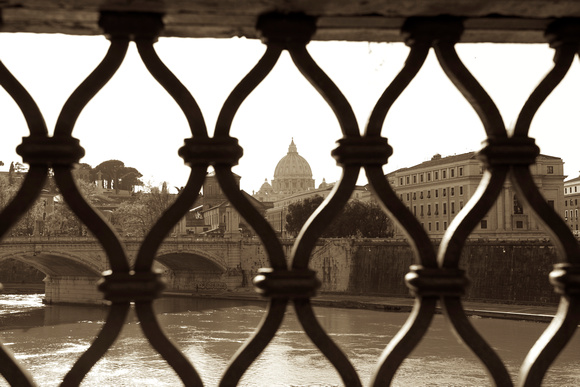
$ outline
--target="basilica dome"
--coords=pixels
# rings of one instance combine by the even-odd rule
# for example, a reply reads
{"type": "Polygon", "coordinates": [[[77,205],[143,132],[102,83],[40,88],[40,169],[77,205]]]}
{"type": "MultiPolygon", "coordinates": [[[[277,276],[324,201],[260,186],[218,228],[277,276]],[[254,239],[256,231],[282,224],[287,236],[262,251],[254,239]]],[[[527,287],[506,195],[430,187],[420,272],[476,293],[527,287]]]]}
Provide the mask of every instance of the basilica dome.
{"type": "Polygon", "coordinates": [[[305,191],[314,188],[314,181],[312,178],[312,171],[308,162],[303,157],[298,154],[297,148],[292,138],[291,144],[289,146],[287,155],[282,158],[278,163],[275,169],[272,184],[274,191],[281,193],[290,194],[305,191]]]}

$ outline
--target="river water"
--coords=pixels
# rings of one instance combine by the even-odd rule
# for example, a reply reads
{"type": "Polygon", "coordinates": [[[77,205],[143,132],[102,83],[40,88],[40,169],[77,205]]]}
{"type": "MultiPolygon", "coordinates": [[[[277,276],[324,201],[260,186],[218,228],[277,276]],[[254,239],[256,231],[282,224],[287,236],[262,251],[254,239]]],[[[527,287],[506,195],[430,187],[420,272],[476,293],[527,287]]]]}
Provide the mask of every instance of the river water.
{"type": "MultiPolygon", "coordinates": [[[[39,386],[57,386],[81,353],[86,350],[101,327],[106,314],[104,308],[92,307],[42,305],[42,294],[30,295],[0,295],[0,340],[12,350],[16,357],[32,374],[39,386]]],[[[179,298],[166,298],[155,301],[158,317],[168,335],[175,341],[197,369],[206,386],[216,386],[231,357],[254,330],[263,316],[265,304],[258,302],[179,298]]],[[[329,386],[342,385],[340,378],[332,366],[308,340],[290,307],[282,328],[263,353],[244,375],[240,386],[329,386]]],[[[476,358],[455,339],[442,316],[436,316],[428,334],[401,367],[395,377],[393,386],[484,386],[490,384],[482,367],[476,358]]],[[[364,384],[368,385],[378,358],[385,347],[407,318],[407,314],[349,309],[315,308],[321,323],[352,361],[364,384]]],[[[121,336],[107,354],[92,369],[83,382],[84,386],[181,386],[179,378],[145,340],[135,317],[132,313],[121,336]]],[[[548,324],[541,323],[473,318],[473,323],[500,355],[515,378],[526,353],[548,324]]],[[[543,386],[580,386],[580,341],[577,334],[547,375],[543,386]]]]}

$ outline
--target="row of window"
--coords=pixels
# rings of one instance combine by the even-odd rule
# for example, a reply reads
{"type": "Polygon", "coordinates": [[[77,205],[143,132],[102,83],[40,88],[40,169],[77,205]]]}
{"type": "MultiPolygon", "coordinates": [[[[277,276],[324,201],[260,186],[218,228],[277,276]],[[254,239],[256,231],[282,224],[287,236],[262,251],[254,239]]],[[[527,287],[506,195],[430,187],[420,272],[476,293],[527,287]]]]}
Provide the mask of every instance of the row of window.
{"type": "MultiPolygon", "coordinates": [[[[417,206],[413,206],[413,215],[423,217],[426,216],[440,216],[439,208],[442,210],[441,215],[447,215],[448,207],[446,202],[443,202],[440,208],[439,203],[434,203],[432,208],[431,204],[417,206]]],[[[455,214],[456,210],[455,202],[449,202],[449,210],[450,214],[455,214]]],[[[459,201],[459,210],[461,210],[464,204],[463,201],[459,201]]],[[[407,208],[410,209],[409,205],[407,208]]]]}
{"type": "MultiPolygon", "coordinates": [[[[440,231],[440,222],[437,221],[433,223],[435,224],[434,230],[433,230],[432,226],[432,222],[428,222],[427,227],[427,229],[428,231],[440,231]]],[[[447,229],[447,223],[445,220],[442,224],[443,226],[442,231],[448,230],[447,229]]],[[[421,223],[421,225],[424,229],[425,228],[425,224],[423,223],[421,223]]]]}
{"type": "MultiPolygon", "coordinates": [[[[577,205],[578,205],[578,199],[570,199],[569,202],[570,206],[577,205]]],[[[565,200],[565,206],[568,206],[568,200],[565,200]]]]}
{"type": "Polygon", "coordinates": [[[565,194],[572,193],[576,193],[578,192],[577,188],[579,187],[577,186],[573,186],[575,187],[569,187],[569,191],[567,186],[566,188],[565,186],[564,191],[565,194]]]}
{"type": "Polygon", "coordinates": [[[578,209],[574,210],[569,210],[571,211],[565,210],[565,220],[568,220],[568,215],[570,215],[570,220],[573,220],[575,216],[576,221],[577,219],[578,221],[578,209]]]}
{"type": "Polygon", "coordinates": [[[441,179],[446,179],[448,174],[447,171],[449,171],[449,177],[452,178],[456,176],[456,169],[457,169],[457,176],[464,176],[463,167],[457,167],[457,168],[452,168],[434,171],[430,172],[426,172],[400,177],[399,185],[404,185],[420,183],[434,181],[441,179]]]}
{"type": "MultiPolygon", "coordinates": [[[[435,190],[420,191],[417,195],[417,192],[410,193],[406,193],[406,199],[407,201],[427,198],[428,199],[432,198],[431,192],[433,191],[434,198],[439,198],[440,189],[433,189],[435,190]]],[[[448,190],[450,196],[455,196],[456,191],[454,186],[449,188],[441,188],[441,196],[446,198],[448,190]]],[[[462,196],[464,193],[464,189],[462,185],[458,187],[458,195],[462,196]]],[[[405,200],[404,199],[404,195],[400,194],[401,201],[405,200]]]]}

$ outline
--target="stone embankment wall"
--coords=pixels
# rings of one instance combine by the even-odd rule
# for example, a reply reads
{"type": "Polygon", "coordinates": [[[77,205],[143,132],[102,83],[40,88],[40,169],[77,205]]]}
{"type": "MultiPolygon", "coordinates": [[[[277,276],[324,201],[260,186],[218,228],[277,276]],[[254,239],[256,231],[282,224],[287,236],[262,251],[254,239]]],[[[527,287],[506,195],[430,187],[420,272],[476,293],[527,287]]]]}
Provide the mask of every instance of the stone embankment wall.
{"type": "MultiPolygon", "coordinates": [[[[459,267],[465,270],[471,282],[464,299],[494,302],[542,304],[559,302],[548,279],[554,263],[559,261],[554,247],[546,241],[469,241],[465,245],[459,267]]],[[[371,240],[326,239],[318,242],[309,267],[316,270],[322,283],[321,292],[404,297],[411,295],[403,279],[410,265],[417,263],[410,247],[405,241],[371,240]]],[[[263,246],[257,243],[244,243],[241,258],[241,266],[244,279],[243,286],[251,286],[251,281],[260,267],[270,267],[263,246]]],[[[289,257],[293,240],[284,244],[286,256],[289,257]]]]}

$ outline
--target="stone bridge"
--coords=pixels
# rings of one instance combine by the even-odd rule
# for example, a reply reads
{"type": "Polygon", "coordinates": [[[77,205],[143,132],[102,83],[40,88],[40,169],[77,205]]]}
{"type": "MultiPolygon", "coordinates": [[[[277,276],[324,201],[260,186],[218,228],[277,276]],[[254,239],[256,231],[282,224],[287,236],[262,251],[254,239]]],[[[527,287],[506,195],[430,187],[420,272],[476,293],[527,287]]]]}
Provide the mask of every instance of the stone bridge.
{"type": "MultiPolygon", "coordinates": [[[[462,254],[462,265],[472,282],[465,299],[499,302],[544,304],[557,302],[559,298],[554,292],[548,280],[548,275],[558,260],[554,247],[547,241],[488,241],[467,241],[462,254]]],[[[252,286],[252,280],[260,268],[271,266],[264,248],[258,239],[231,240],[219,238],[196,238],[180,237],[167,239],[158,251],[155,264],[162,272],[167,284],[166,291],[189,293],[232,290],[252,286]]],[[[388,240],[323,239],[319,241],[312,255],[309,266],[315,271],[322,284],[320,292],[379,295],[401,297],[410,296],[404,281],[405,275],[416,261],[412,250],[406,241],[388,240]]],[[[51,303],[102,303],[103,299],[96,286],[102,272],[109,268],[106,256],[99,243],[90,238],[10,238],[0,243],[0,261],[11,258],[27,263],[45,273],[46,302],[51,303]]],[[[133,264],[141,241],[125,239],[126,250],[133,264]]],[[[290,256],[293,240],[282,241],[286,256],[290,256]]]]}
{"type": "MultiPolygon", "coordinates": [[[[45,274],[45,299],[47,303],[103,303],[102,295],[97,289],[96,284],[104,271],[110,268],[105,252],[96,239],[89,237],[20,237],[5,239],[0,246],[0,260],[13,259],[29,264],[45,274]]],[[[155,267],[162,272],[167,285],[166,291],[187,292],[202,292],[232,289],[243,285],[248,281],[242,276],[241,261],[242,242],[224,239],[179,237],[167,239],[157,253],[155,267]]],[[[141,240],[133,239],[126,239],[123,241],[132,266],[137,255],[141,240]]]]}

